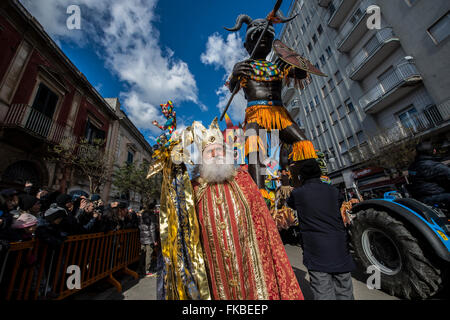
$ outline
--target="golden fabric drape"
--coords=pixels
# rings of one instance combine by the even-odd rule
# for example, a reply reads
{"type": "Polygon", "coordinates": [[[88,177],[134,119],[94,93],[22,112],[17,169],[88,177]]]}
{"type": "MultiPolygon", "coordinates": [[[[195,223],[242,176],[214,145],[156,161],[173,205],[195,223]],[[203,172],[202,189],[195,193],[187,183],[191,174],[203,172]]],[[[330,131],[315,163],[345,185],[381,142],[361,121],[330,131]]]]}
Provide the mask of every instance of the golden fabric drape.
{"type": "Polygon", "coordinates": [[[196,299],[207,300],[211,299],[205,265],[203,252],[200,241],[200,232],[197,214],[195,208],[193,190],[188,173],[182,165],[173,165],[170,154],[171,146],[170,150],[160,150],[154,155],[157,159],[150,167],[147,178],[150,178],[159,172],[163,171],[163,180],[161,189],[160,210],[160,232],[162,253],[165,269],[163,282],[164,282],[165,300],[179,300],[196,299]],[[187,251],[187,258],[192,264],[187,263],[183,251],[187,251]],[[178,178],[177,192],[172,184],[177,183],[178,178]]]}

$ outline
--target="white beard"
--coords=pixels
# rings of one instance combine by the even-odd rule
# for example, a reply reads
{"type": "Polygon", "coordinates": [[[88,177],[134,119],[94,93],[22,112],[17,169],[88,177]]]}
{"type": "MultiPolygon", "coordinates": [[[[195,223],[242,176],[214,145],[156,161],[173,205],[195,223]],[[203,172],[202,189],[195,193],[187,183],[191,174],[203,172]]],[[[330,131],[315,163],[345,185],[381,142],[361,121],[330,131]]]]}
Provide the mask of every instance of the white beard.
{"type": "Polygon", "coordinates": [[[233,163],[229,164],[225,164],[225,157],[218,157],[213,160],[208,161],[208,163],[204,163],[200,165],[200,177],[204,179],[208,183],[221,183],[232,180],[234,178],[236,170],[233,163]]]}

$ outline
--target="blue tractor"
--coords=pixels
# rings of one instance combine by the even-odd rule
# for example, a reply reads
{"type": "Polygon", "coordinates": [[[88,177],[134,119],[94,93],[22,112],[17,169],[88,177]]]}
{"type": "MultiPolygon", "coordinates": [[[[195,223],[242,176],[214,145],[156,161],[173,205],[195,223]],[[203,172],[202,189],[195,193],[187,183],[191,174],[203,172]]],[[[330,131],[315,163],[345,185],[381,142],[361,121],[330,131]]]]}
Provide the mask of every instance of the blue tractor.
{"type": "Polygon", "coordinates": [[[450,283],[449,279],[450,253],[450,218],[448,214],[448,209],[429,206],[416,200],[408,198],[403,198],[396,192],[387,192],[382,199],[373,199],[364,201],[353,206],[351,213],[352,221],[350,228],[352,252],[356,260],[365,271],[370,266],[375,266],[380,270],[381,280],[381,289],[394,296],[409,299],[424,299],[434,296],[450,283]]]}

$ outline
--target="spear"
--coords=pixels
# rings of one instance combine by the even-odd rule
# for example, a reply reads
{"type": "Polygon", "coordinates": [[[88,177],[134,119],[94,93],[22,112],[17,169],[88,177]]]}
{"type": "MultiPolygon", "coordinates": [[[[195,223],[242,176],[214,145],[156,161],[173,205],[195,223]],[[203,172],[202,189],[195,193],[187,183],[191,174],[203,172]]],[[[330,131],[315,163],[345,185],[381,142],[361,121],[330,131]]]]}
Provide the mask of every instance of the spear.
{"type": "MultiPolygon", "coordinates": [[[[253,59],[259,46],[261,41],[268,29],[271,21],[271,18],[276,16],[276,14],[281,6],[282,2],[282,0],[277,0],[273,10],[271,12],[266,18],[266,23],[264,29],[259,38],[251,54],[249,59],[253,59]]],[[[237,83],[227,104],[224,110],[221,115],[220,120],[221,121],[222,121],[224,116],[228,109],[234,97],[238,92],[240,89],[240,85],[241,84],[237,83]]]]}

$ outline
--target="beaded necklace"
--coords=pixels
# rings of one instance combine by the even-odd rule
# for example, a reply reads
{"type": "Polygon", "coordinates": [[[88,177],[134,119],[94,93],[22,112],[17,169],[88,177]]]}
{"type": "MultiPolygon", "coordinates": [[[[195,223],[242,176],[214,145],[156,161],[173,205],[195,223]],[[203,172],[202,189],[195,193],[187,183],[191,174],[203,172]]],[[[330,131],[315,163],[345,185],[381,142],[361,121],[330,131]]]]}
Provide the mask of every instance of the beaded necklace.
{"type": "Polygon", "coordinates": [[[261,60],[254,60],[250,62],[253,72],[251,76],[251,80],[262,81],[272,81],[279,80],[283,79],[284,75],[276,64],[269,61],[261,60]]]}

